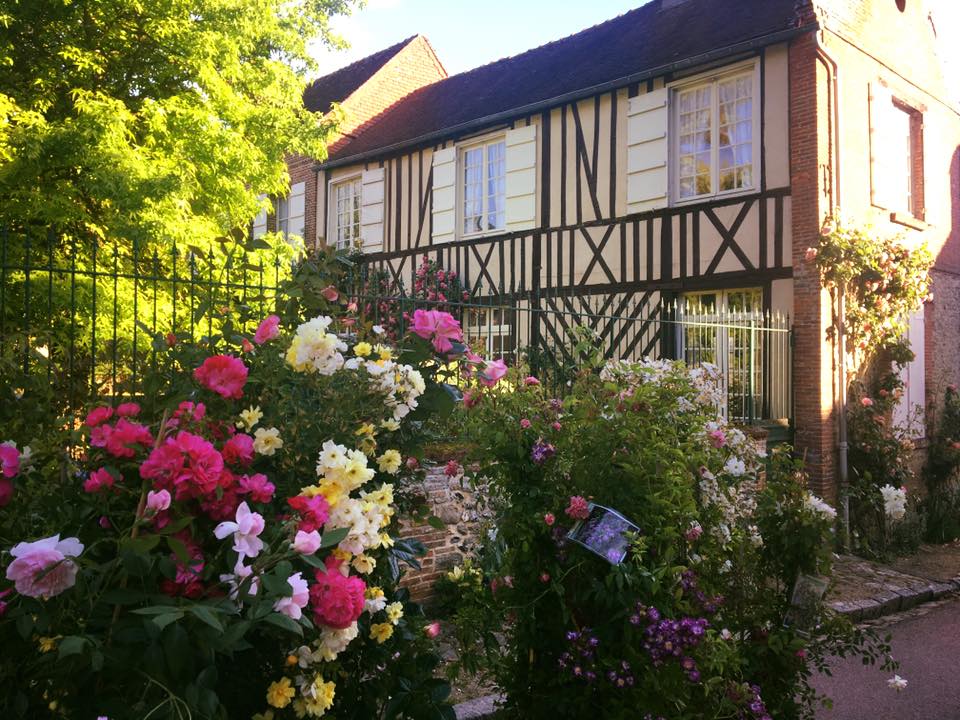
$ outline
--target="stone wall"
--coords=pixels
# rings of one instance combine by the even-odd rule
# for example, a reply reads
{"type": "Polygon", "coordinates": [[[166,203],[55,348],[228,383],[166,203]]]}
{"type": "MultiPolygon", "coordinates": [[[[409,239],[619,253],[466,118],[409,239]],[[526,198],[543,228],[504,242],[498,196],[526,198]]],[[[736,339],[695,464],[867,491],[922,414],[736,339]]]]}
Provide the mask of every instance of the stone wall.
{"type": "Polygon", "coordinates": [[[482,491],[478,492],[473,490],[468,480],[460,476],[453,478],[447,477],[442,466],[428,467],[423,489],[433,513],[447,525],[441,530],[427,525],[401,524],[400,537],[420,540],[427,547],[427,555],[421,559],[422,570],[416,571],[408,570],[401,584],[409,589],[414,600],[429,602],[432,596],[434,583],[440,576],[472,554],[478,543],[478,538],[490,516],[482,491]]]}

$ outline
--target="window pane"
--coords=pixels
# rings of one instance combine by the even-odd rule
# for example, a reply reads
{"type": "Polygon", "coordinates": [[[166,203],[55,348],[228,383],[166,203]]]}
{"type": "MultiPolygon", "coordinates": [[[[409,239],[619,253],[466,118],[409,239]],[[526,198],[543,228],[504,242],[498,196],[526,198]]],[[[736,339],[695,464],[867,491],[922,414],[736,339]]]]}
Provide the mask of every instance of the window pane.
{"type": "Polygon", "coordinates": [[[725,191],[753,187],[752,156],[753,131],[752,122],[752,74],[718,82],[718,97],[719,101],[717,138],[720,161],[719,174],[719,191],[725,191]]]}
{"type": "Polygon", "coordinates": [[[501,141],[487,146],[487,192],[486,215],[486,229],[491,230],[502,229],[505,225],[505,143],[501,141]]]}
{"type": "Polygon", "coordinates": [[[712,85],[706,85],[679,92],[678,138],[679,156],[678,177],[680,198],[686,198],[711,192],[711,131],[712,127],[711,112],[712,85]]]}

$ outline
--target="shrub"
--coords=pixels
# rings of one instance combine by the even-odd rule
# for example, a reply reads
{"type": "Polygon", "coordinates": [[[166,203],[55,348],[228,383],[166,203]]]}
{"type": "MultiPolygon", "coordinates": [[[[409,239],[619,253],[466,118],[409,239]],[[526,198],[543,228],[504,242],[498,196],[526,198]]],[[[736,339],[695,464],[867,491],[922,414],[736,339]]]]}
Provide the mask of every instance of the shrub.
{"type": "Polygon", "coordinates": [[[927,460],[923,470],[923,477],[927,494],[921,505],[927,521],[926,532],[927,539],[933,542],[947,542],[960,538],[960,486],[957,472],[960,467],[960,396],[955,385],[949,385],[945,391],[942,412],[928,434],[930,438],[927,454],[927,460]]]}
{"type": "MultiPolygon", "coordinates": [[[[6,579],[0,582],[0,704],[4,717],[246,717],[269,710],[276,717],[395,718],[450,718],[447,682],[433,677],[438,661],[419,609],[398,586],[402,563],[414,564],[423,547],[390,535],[404,484],[412,475],[404,458],[417,451],[421,421],[452,406],[452,393],[435,379],[440,368],[428,333],[405,337],[397,348],[382,343],[369,325],[320,315],[294,327],[269,317],[252,333],[226,331],[199,343],[180,341],[163,354],[136,402],[98,406],[65,430],[62,473],[52,472],[56,461],[24,457],[21,445],[0,450],[0,530],[6,579]]],[[[453,354],[464,350],[449,327],[453,354]]]]}
{"type": "Polygon", "coordinates": [[[490,569],[490,583],[463,588],[462,635],[474,644],[462,650],[487,661],[506,696],[506,716],[528,718],[812,718],[816,698],[808,680],[830,655],[856,653],[891,668],[886,645],[819,607],[817,594],[794,608],[790,600],[818,586],[817,577],[829,573],[834,510],[805,490],[803,470],[784,452],[775,453],[762,484],[757,481],[762,459],[751,439],[716,417],[716,369],[689,370],[669,362],[609,363],[599,374],[583,371],[565,401],[549,398],[535,378],[510,377],[511,382],[475,397],[465,425],[467,435],[478,439],[477,474],[490,479],[497,513],[496,542],[502,549],[500,565],[490,569]],[[498,631],[505,633],[505,650],[499,661],[489,650],[489,636],[498,631]]]}

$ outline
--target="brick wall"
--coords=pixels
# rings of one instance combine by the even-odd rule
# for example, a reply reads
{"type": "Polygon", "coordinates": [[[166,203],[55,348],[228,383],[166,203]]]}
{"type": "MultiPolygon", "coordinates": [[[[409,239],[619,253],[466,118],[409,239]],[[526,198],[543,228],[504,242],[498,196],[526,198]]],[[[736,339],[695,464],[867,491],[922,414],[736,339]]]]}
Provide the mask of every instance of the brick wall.
{"type": "Polygon", "coordinates": [[[835,439],[833,423],[833,367],[831,347],[826,341],[826,332],[830,319],[830,300],[822,289],[817,268],[804,259],[806,249],[817,244],[822,220],[829,209],[828,187],[822,180],[825,168],[829,168],[827,73],[817,61],[814,35],[807,34],[792,43],[789,56],[790,78],[790,148],[792,215],[792,263],[794,275],[794,385],[795,445],[805,457],[813,490],[832,502],[835,498],[835,439]]]}
{"type": "MultiPolygon", "coordinates": [[[[426,38],[418,35],[387,62],[370,78],[340,103],[344,116],[339,135],[333,138],[328,149],[331,156],[342,151],[388,108],[404,97],[417,89],[446,77],[446,72],[426,38]]],[[[322,212],[326,199],[325,181],[320,180],[314,169],[315,161],[298,156],[287,159],[292,183],[302,180],[307,181],[305,242],[310,247],[325,241],[327,228],[318,226],[318,204],[322,212]]]]}
{"type": "MultiPolygon", "coordinates": [[[[814,12],[824,30],[817,34],[824,48],[838,64],[840,77],[840,123],[837,140],[840,153],[839,204],[844,216],[885,234],[899,234],[909,243],[924,243],[936,257],[933,281],[934,300],[926,305],[925,369],[928,406],[932,410],[946,384],[960,382],[960,264],[960,82],[945,75],[941,56],[956,40],[955,31],[923,2],[908,0],[902,13],[893,0],[821,0],[805,3],[807,13],[814,12]],[[922,134],[922,154],[914,157],[915,191],[922,190],[924,201],[922,230],[891,222],[890,209],[876,207],[871,203],[869,87],[878,81],[887,86],[895,99],[918,111],[923,119],[911,131],[922,134]]],[[[831,347],[823,339],[832,308],[817,284],[815,270],[802,259],[806,248],[815,243],[821,218],[829,211],[830,158],[828,124],[829,73],[816,60],[813,34],[796,40],[790,48],[790,120],[793,247],[796,329],[795,369],[797,446],[807,453],[814,488],[830,499],[835,491],[835,427],[831,404],[835,379],[831,347]]]]}
{"type": "Polygon", "coordinates": [[[428,525],[412,526],[408,524],[401,524],[400,537],[419,539],[427,548],[427,555],[421,559],[422,570],[417,571],[408,570],[401,584],[409,588],[413,599],[419,601],[429,601],[433,592],[433,585],[440,576],[459,564],[476,549],[479,535],[489,517],[483,495],[472,490],[468,483],[456,478],[448,478],[444,473],[444,468],[440,466],[428,470],[423,488],[434,514],[446,523],[446,528],[436,529],[428,525]]]}

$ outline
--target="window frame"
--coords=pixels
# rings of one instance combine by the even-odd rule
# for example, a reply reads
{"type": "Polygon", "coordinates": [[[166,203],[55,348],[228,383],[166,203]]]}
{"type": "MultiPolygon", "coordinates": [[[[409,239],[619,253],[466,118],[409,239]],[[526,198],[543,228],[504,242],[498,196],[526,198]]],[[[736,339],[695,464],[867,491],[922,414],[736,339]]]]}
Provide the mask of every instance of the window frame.
{"type": "Polygon", "coordinates": [[[907,170],[909,174],[908,183],[909,194],[906,198],[906,207],[900,208],[890,208],[892,217],[896,223],[897,217],[904,214],[908,217],[922,222],[925,218],[924,175],[924,115],[923,111],[897,96],[895,93],[891,93],[893,112],[902,112],[907,118],[907,144],[908,156],[907,170]]]}
{"type": "MultiPolygon", "coordinates": [[[[456,175],[456,205],[455,220],[456,224],[454,237],[458,239],[467,239],[502,234],[507,231],[506,205],[506,181],[507,177],[506,166],[507,145],[505,131],[499,131],[494,133],[483,135],[457,145],[455,169],[456,175]],[[464,174],[466,153],[479,147],[483,147],[483,175],[480,187],[485,188],[488,181],[488,168],[486,148],[497,144],[503,144],[504,170],[504,186],[503,201],[504,223],[502,228],[481,230],[467,233],[464,229],[465,214],[464,210],[465,192],[465,181],[464,174]]],[[[487,213],[487,195],[484,191],[482,195],[482,206],[483,218],[487,213]]]]}
{"type": "Polygon", "coordinates": [[[707,201],[712,199],[733,197],[758,193],[763,186],[761,153],[762,147],[761,107],[764,100],[764,90],[760,81],[759,62],[756,58],[689,77],[668,84],[668,177],[670,206],[679,206],[707,201]],[[751,135],[753,184],[749,187],[719,190],[719,144],[716,139],[719,122],[719,94],[716,88],[721,81],[750,74],[752,81],[751,135]],[[711,95],[711,192],[680,198],[680,166],[679,93],[708,85],[713,88],[711,95]]]}
{"type": "Polygon", "coordinates": [[[356,249],[362,250],[363,242],[363,185],[362,172],[355,172],[328,180],[327,199],[327,208],[328,222],[326,244],[338,251],[356,249]],[[357,224],[357,236],[348,241],[357,247],[346,246],[341,248],[338,242],[339,214],[337,204],[337,189],[342,186],[355,183],[358,185],[358,191],[354,196],[359,198],[359,212],[357,224]]]}

